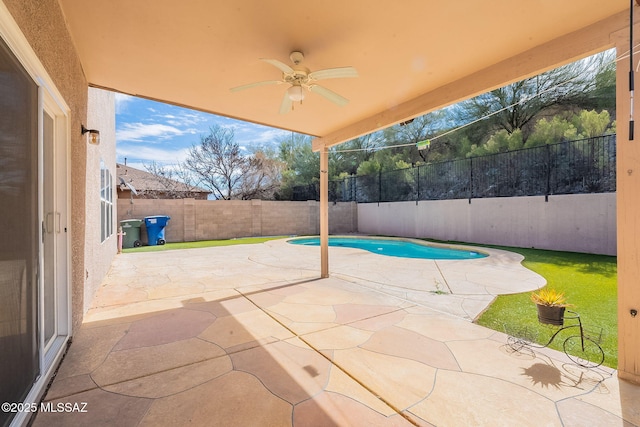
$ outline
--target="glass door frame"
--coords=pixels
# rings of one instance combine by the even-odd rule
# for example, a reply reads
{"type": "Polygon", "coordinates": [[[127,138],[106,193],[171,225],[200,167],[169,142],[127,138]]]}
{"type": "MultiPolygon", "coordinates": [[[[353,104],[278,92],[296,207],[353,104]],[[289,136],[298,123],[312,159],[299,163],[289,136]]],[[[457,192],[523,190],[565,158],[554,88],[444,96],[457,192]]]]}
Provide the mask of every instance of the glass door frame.
{"type": "Polygon", "coordinates": [[[50,367],[71,331],[70,255],[69,250],[70,229],[69,225],[70,201],[70,183],[68,178],[69,152],[69,123],[68,116],[57,102],[45,85],[39,84],[39,120],[38,161],[39,169],[38,190],[40,226],[39,275],[39,305],[38,314],[41,366],[43,374],[50,367]],[[45,322],[46,318],[45,307],[45,259],[44,234],[49,225],[49,219],[45,211],[45,187],[53,191],[53,204],[51,213],[53,241],[53,260],[49,261],[53,263],[54,283],[54,333],[51,339],[45,342],[45,322]],[[45,138],[44,119],[45,114],[53,119],[52,135],[45,138]],[[46,139],[52,139],[53,146],[50,150],[52,158],[46,159],[44,145],[46,139]],[[50,162],[51,173],[50,177],[45,177],[45,161],[50,162]],[[51,177],[54,182],[44,182],[51,177]]]}
{"type": "MultiPolygon", "coordinates": [[[[4,3],[0,0],[0,36],[21,65],[38,87],[38,222],[39,233],[38,276],[37,338],[39,359],[39,375],[32,385],[23,402],[28,403],[38,403],[65,351],[67,343],[72,335],[71,275],[71,211],[70,160],[71,134],[71,110],[38,57],[4,3]],[[56,194],[54,198],[57,211],[60,212],[61,230],[67,228],[56,241],[55,251],[59,255],[56,259],[56,303],[58,307],[57,318],[57,335],[45,349],[44,343],[42,270],[43,266],[42,240],[43,202],[43,115],[45,110],[54,119],[53,134],[55,143],[53,160],[56,194]]],[[[31,414],[27,412],[18,412],[11,422],[11,426],[25,425],[31,414]]]]}

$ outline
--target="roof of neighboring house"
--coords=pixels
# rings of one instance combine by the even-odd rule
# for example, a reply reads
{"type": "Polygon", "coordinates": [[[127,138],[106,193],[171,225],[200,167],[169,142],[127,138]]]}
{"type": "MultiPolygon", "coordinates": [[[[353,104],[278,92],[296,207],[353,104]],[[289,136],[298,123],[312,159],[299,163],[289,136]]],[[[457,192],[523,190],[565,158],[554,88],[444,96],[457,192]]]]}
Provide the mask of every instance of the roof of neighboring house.
{"type": "Polygon", "coordinates": [[[153,191],[154,192],[171,192],[169,191],[180,192],[205,193],[210,194],[212,191],[198,187],[189,185],[182,182],[153,174],[149,172],[134,168],[130,166],[121,164],[116,164],[118,181],[116,184],[120,191],[128,191],[132,187],[137,192],[153,191]]]}

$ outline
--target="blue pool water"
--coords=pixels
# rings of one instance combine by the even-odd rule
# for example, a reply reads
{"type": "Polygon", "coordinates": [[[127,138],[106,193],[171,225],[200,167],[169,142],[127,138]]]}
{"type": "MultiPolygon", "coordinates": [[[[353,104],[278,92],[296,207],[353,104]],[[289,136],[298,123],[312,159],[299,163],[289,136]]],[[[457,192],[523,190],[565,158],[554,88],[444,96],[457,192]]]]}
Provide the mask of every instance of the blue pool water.
{"type": "MultiPolygon", "coordinates": [[[[366,250],[376,254],[399,257],[444,260],[476,259],[485,257],[488,255],[473,251],[429,246],[401,240],[367,238],[349,237],[329,237],[329,246],[348,247],[366,250]]],[[[320,241],[319,237],[312,237],[308,238],[293,239],[288,241],[288,243],[311,246],[320,246],[320,241]]]]}

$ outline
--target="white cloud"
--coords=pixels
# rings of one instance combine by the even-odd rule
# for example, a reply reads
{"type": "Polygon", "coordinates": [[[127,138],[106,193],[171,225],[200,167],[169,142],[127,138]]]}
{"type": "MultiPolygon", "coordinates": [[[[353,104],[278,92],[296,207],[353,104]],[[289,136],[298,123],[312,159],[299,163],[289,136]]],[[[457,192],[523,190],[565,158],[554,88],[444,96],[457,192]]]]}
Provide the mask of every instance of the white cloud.
{"type": "Polygon", "coordinates": [[[184,134],[186,132],[175,127],[162,124],[125,123],[121,128],[117,129],[116,134],[116,139],[118,142],[129,141],[141,141],[147,138],[165,139],[184,134]]]}
{"type": "Polygon", "coordinates": [[[154,161],[164,165],[176,164],[185,159],[191,146],[199,141],[198,135],[207,135],[211,126],[217,125],[234,131],[236,141],[242,148],[243,153],[250,153],[261,147],[275,144],[284,138],[290,138],[290,132],[245,122],[226,117],[212,115],[199,111],[159,103],[126,95],[117,94],[116,99],[123,114],[118,118],[116,134],[118,162],[124,162],[125,157],[132,166],[154,161]]]}
{"type": "Polygon", "coordinates": [[[211,121],[211,115],[203,113],[196,113],[194,114],[183,114],[178,118],[185,124],[191,125],[195,125],[211,121]]]}
{"type": "Polygon", "coordinates": [[[128,95],[119,93],[115,93],[115,104],[116,114],[118,114],[123,113],[126,109],[128,104],[138,98],[128,95]]]}
{"type": "Polygon", "coordinates": [[[245,126],[244,126],[240,123],[223,123],[225,122],[218,124],[222,129],[227,129],[231,130],[235,133],[236,133],[245,129],[247,127],[245,126]]]}
{"type": "Polygon", "coordinates": [[[138,163],[150,163],[154,161],[163,164],[175,164],[184,161],[188,154],[190,148],[170,149],[172,148],[166,149],[144,146],[133,145],[131,146],[122,146],[118,147],[118,158],[124,162],[124,158],[127,158],[127,163],[130,164],[133,162],[138,163]]]}
{"type": "Polygon", "coordinates": [[[233,130],[236,142],[252,146],[272,143],[276,143],[285,138],[290,136],[290,131],[286,131],[281,129],[271,128],[246,122],[237,121],[229,118],[225,118],[218,123],[220,127],[233,130]]]}
{"type": "Polygon", "coordinates": [[[176,110],[175,114],[158,114],[154,116],[162,119],[166,119],[167,123],[173,126],[193,126],[207,121],[210,119],[204,113],[192,112],[194,113],[188,112],[189,110],[184,111],[176,110]]]}
{"type": "Polygon", "coordinates": [[[267,129],[262,131],[258,131],[255,135],[253,141],[260,144],[265,143],[274,143],[279,141],[282,139],[290,136],[292,132],[279,129],[267,129]]]}

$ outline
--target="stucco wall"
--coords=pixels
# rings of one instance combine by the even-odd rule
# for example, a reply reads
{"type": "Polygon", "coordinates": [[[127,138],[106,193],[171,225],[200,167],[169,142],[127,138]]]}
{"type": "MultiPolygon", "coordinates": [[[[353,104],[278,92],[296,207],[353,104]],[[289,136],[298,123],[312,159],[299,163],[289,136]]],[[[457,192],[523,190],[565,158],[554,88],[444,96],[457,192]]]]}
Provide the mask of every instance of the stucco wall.
{"type": "MultiPolygon", "coordinates": [[[[358,233],[418,237],[487,244],[616,255],[616,193],[594,194],[551,196],[546,203],[544,197],[525,197],[473,199],[471,204],[466,200],[457,200],[358,204],[352,202],[329,204],[330,234],[358,233]]],[[[144,217],[152,215],[167,215],[171,217],[165,236],[168,242],[191,241],[255,236],[319,234],[319,203],[314,201],[294,202],[260,201],[203,201],[190,199],[174,200],[134,200],[118,199],[118,220],[144,217]]],[[[143,242],[147,238],[143,227],[143,242]]]]}
{"type": "Polygon", "coordinates": [[[79,132],[82,123],[86,122],[87,108],[87,84],[75,47],[67,30],[63,14],[56,0],[2,0],[20,28],[70,109],[70,123],[71,131],[70,159],[71,189],[71,252],[72,312],[73,328],[79,327],[83,317],[84,283],[85,268],[84,261],[85,231],[84,212],[85,206],[86,142],[79,132]]]}
{"type": "Polygon", "coordinates": [[[616,255],[616,193],[599,194],[567,195],[550,196],[547,203],[543,196],[527,197],[473,199],[469,205],[468,200],[432,201],[359,204],[358,209],[358,231],[362,233],[416,237],[520,247],[533,247],[542,249],[616,255]]]}
{"type": "Polygon", "coordinates": [[[96,291],[107,272],[113,259],[117,252],[116,199],[116,148],[115,125],[115,95],[111,92],[93,88],[88,88],[88,113],[86,127],[100,131],[100,145],[87,145],[86,196],[85,223],[86,227],[85,242],[85,279],[83,313],[88,310],[96,291]],[[100,165],[102,159],[112,174],[113,196],[114,200],[112,221],[114,233],[101,243],[101,201],[100,192],[101,188],[100,165]]]}
{"type": "MultiPolygon", "coordinates": [[[[142,219],[146,216],[157,215],[166,215],[172,217],[165,231],[165,237],[168,242],[207,240],[255,236],[292,235],[311,235],[319,233],[319,203],[315,201],[292,202],[288,201],[235,200],[227,201],[206,201],[190,199],[169,200],[155,199],[133,199],[135,200],[118,199],[118,221],[134,218],[142,219]]],[[[330,228],[332,234],[357,232],[357,206],[355,202],[331,204],[329,208],[330,228]]],[[[142,229],[143,242],[146,242],[145,230],[142,229]]]]}

